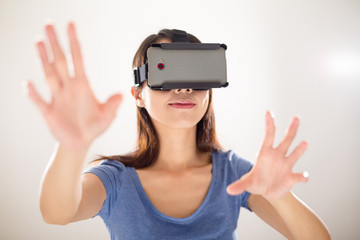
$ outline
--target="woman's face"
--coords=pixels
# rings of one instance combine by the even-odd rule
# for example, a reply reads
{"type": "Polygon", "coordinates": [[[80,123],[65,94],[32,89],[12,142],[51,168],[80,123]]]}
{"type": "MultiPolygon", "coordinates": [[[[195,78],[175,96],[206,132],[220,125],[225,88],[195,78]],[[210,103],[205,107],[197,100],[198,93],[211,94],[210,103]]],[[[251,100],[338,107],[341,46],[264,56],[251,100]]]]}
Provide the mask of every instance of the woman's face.
{"type": "Polygon", "coordinates": [[[190,128],[195,126],[202,118],[206,112],[209,102],[209,90],[176,89],[173,89],[168,91],[152,90],[144,83],[144,86],[141,91],[137,104],[141,107],[145,107],[152,119],[154,123],[156,122],[171,128],[190,128]]]}
{"type": "MultiPolygon", "coordinates": [[[[147,86],[147,82],[143,82],[143,88],[137,89],[133,86],[132,93],[137,100],[137,105],[141,107],[145,107],[155,125],[159,123],[172,128],[190,128],[195,126],[203,117],[207,109],[209,102],[209,90],[176,89],[173,89],[168,91],[152,90],[147,86]]],[[[167,39],[162,39],[156,43],[172,43],[167,39]]]]}

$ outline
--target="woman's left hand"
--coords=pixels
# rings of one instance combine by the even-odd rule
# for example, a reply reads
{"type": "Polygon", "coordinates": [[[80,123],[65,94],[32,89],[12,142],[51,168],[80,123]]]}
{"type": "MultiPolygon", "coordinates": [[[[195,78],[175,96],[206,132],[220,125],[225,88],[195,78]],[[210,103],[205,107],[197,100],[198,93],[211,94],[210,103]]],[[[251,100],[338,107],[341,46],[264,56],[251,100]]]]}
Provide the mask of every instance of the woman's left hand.
{"type": "Polygon", "coordinates": [[[299,123],[299,118],[294,117],[286,135],[278,147],[274,148],[273,146],[275,133],[275,128],[274,121],[269,111],[266,114],[266,131],[264,141],[258,155],[256,162],[251,171],[244,175],[238,180],[228,186],[226,191],[231,195],[236,195],[240,194],[245,190],[253,194],[258,194],[270,200],[275,200],[280,198],[287,194],[296,183],[301,182],[306,182],[308,179],[307,173],[293,173],[292,168],[305,151],[307,147],[307,142],[303,141],[288,155],[287,154],[289,148],[296,135],[299,123]]]}

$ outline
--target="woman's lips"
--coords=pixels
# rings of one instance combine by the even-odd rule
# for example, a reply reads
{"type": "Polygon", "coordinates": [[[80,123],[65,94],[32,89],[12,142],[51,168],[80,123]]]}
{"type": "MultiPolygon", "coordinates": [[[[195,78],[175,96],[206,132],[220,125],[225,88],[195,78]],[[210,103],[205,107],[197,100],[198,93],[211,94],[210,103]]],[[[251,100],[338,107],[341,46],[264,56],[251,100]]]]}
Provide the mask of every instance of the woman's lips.
{"type": "Polygon", "coordinates": [[[175,108],[182,109],[190,109],[194,107],[196,105],[192,103],[173,103],[168,105],[170,105],[170,106],[175,108]]]}
{"type": "Polygon", "coordinates": [[[179,99],[169,104],[172,107],[180,109],[190,109],[194,107],[196,105],[193,102],[187,99],[179,99]]]}

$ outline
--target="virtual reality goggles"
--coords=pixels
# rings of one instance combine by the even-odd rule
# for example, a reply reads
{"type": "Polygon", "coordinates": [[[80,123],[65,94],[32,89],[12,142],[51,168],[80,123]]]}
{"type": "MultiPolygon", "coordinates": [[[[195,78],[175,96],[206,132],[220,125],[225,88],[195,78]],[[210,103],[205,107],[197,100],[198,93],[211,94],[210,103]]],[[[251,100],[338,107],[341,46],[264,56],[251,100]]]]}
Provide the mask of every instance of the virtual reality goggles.
{"type": "Polygon", "coordinates": [[[170,43],[152,44],[147,51],[147,58],[146,62],[143,66],[134,69],[134,78],[135,86],[139,86],[143,82],[147,80],[148,87],[154,90],[187,89],[189,88],[193,89],[204,90],[212,88],[228,87],[227,77],[225,52],[227,48],[226,44],[212,43],[190,43],[186,32],[179,30],[175,30],[174,43],[170,43]]]}

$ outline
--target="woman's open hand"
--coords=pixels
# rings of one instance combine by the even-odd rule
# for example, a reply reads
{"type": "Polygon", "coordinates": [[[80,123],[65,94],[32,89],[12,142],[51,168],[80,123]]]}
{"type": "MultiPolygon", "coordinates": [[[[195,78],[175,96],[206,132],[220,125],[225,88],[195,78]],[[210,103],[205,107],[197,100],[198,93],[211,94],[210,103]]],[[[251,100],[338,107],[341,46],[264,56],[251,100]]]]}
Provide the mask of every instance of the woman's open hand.
{"type": "Polygon", "coordinates": [[[74,73],[71,77],[65,55],[61,48],[57,39],[54,27],[51,25],[46,25],[46,32],[51,48],[53,58],[51,61],[43,40],[36,43],[41,60],[46,80],[51,92],[51,99],[49,103],[45,102],[40,96],[31,82],[27,84],[29,95],[44,117],[52,133],[59,142],[69,148],[75,149],[80,148],[89,147],[92,141],[106,130],[116,115],[116,111],[122,99],[122,94],[116,94],[110,97],[107,102],[103,104],[98,102],[91,89],[85,73],[81,52],[80,45],[76,35],[74,23],[68,23],[68,30],[74,73]]]}
{"type": "Polygon", "coordinates": [[[307,147],[307,143],[303,140],[288,156],[287,153],[289,148],[296,135],[299,123],[299,119],[294,117],[286,135],[278,147],[274,148],[273,146],[275,134],[275,128],[274,121],[269,111],[266,114],[266,132],[263,144],[259,152],[258,157],[254,166],[250,172],[244,175],[238,180],[228,186],[227,192],[232,195],[236,195],[240,194],[245,190],[251,193],[261,195],[266,198],[272,200],[281,198],[283,196],[291,190],[292,186],[299,182],[307,182],[307,173],[293,173],[292,168],[305,151],[307,147]]]}

